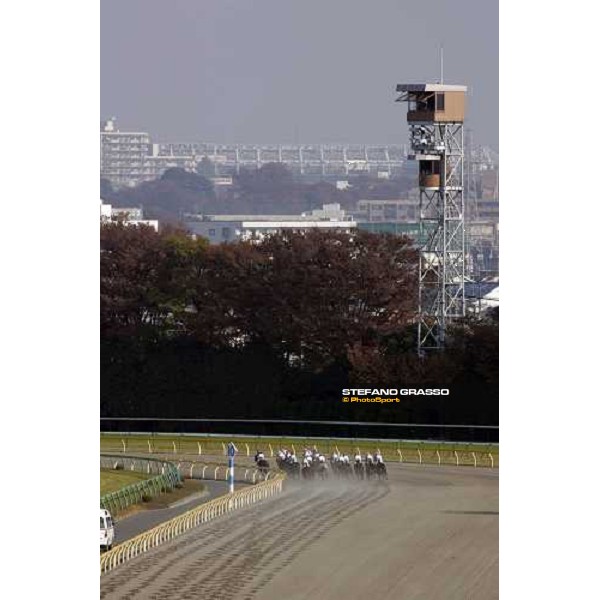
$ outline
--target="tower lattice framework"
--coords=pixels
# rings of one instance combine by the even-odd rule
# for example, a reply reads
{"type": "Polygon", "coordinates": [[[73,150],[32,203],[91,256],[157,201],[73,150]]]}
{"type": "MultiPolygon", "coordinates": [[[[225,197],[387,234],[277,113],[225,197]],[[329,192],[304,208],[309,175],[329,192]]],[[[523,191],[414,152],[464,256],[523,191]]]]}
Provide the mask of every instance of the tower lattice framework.
{"type": "Polygon", "coordinates": [[[411,141],[414,149],[428,160],[435,157],[439,163],[439,186],[430,186],[428,181],[421,178],[420,194],[419,209],[419,228],[420,232],[418,349],[420,354],[430,350],[439,349],[444,346],[447,323],[449,319],[465,316],[464,280],[465,276],[465,240],[463,187],[464,169],[463,123],[439,123],[411,125],[411,141]]]}

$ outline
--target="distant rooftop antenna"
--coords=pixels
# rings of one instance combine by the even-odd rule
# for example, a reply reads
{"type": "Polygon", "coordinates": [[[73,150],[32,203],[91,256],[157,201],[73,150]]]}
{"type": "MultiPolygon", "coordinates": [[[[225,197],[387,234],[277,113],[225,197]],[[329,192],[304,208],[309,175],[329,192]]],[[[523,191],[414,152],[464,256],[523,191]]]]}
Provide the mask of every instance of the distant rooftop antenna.
{"type": "Polygon", "coordinates": [[[440,49],[440,84],[444,83],[444,68],[443,57],[444,59],[443,52],[443,46],[441,46],[440,49]]]}

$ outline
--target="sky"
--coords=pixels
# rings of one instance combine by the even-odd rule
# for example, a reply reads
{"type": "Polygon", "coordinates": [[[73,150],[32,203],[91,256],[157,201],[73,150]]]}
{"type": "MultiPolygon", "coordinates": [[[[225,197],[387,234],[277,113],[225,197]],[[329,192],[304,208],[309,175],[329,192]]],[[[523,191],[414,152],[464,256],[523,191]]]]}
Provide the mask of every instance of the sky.
{"type": "Polygon", "coordinates": [[[155,142],[274,143],[321,143],[390,144],[407,142],[406,103],[395,103],[395,84],[403,82],[438,82],[440,75],[440,46],[444,48],[444,82],[468,85],[467,126],[473,131],[473,141],[498,149],[498,0],[368,0],[101,0],[101,118],[116,116],[120,130],[148,131],[155,142]]]}

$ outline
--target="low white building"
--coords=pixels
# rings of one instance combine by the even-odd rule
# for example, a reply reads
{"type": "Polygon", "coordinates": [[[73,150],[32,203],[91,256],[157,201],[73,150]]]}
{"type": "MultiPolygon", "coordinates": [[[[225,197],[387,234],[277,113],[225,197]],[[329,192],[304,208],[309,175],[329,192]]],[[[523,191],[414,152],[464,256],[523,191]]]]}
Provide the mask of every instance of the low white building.
{"type": "Polygon", "coordinates": [[[297,215],[191,215],[185,221],[185,225],[193,235],[206,238],[212,244],[252,239],[260,240],[267,236],[285,231],[300,232],[311,230],[331,230],[348,232],[354,230],[357,225],[352,216],[346,214],[339,204],[326,204],[322,208],[297,215]]]}
{"type": "Polygon", "coordinates": [[[158,220],[151,220],[143,219],[143,212],[141,208],[120,208],[114,207],[110,204],[104,203],[102,199],[100,199],[100,219],[101,223],[116,222],[121,222],[125,225],[145,225],[151,227],[156,231],[158,231],[158,220]]]}

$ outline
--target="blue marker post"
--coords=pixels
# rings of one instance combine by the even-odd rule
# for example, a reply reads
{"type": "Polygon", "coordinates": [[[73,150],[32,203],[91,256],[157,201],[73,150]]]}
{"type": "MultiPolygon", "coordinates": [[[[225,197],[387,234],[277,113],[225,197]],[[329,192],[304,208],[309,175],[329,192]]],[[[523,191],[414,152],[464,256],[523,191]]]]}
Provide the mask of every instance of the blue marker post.
{"type": "Polygon", "coordinates": [[[235,448],[234,444],[230,442],[228,445],[228,460],[229,474],[228,478],[229,488],[229,493],[234,493],[234,464],[235,448]]]}

